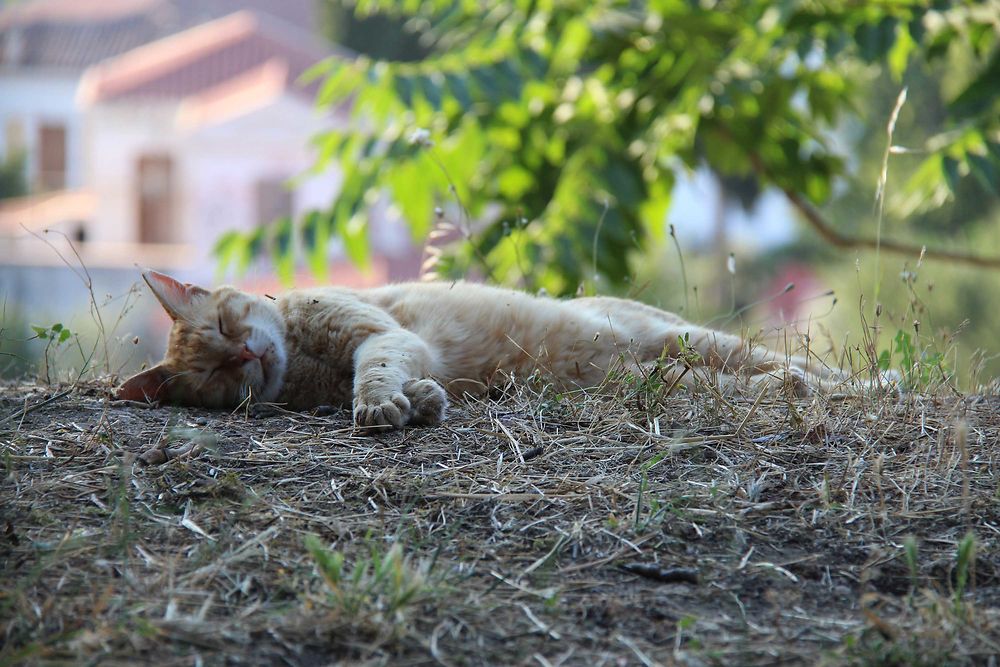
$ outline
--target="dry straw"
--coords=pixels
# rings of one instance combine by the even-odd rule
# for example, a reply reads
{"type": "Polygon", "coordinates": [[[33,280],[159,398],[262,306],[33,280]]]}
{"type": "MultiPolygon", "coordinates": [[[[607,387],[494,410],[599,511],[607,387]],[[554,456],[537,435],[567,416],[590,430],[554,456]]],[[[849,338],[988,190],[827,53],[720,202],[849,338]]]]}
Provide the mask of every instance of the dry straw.
{"type": "Polygon", "coordinates": [[[109,404],[104,384],[85,384],[66,395],[44,387],[7,387],[0,396],[0,457],[3,463],[0,514],[0,663],[213,664],[227,659],[236,664],[745,664],[981,664],[1000,651],[997,407],[993,399],[878,396],[798,401],[752,396],[722,405],[713,393],[665,395],[627,384],[615,397],[559,396],[521,383],[483,400],[460,401],[443,427],[367,436],[354,432],[344,411],[324,417],[290,413],[258,419],[239,414],[109,404]],[[140,454],[158,446],[176,453],[157,465],[141,465],[140,454]]]}

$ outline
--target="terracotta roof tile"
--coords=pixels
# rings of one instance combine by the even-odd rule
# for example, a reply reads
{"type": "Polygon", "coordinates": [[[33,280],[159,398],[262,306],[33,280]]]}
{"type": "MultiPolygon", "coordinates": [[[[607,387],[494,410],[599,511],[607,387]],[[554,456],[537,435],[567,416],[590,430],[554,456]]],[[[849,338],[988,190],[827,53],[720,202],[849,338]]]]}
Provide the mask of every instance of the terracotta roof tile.
{"type": "Polygon", "coordinates": [[[279,59],[272,59],[259,66],[245,72],[199,94],[185,99],[178,112],[178,124],[182,127],[191,128],[208,124],[222,122],[267,104],[274,100],[287,90],[290,83],[287,64],[279,59]]]}
{"type": "Polygon", "coordinates": [[[0,9],[0,65],[10,67],[55,67],[80,70],[155,40],[183,31],[200,24],[242,10],[249,9],[305,32],[315,31],[314,0],[35,0],[0,9]]]}
{"type": "MultiPolygon", "coordinates": [[[[287,70],[289,85],[307,68],[330,52],[307,37],[278,29],[252,11],[241,11],[143,46],[102,63],[88,71],[81,86],[80,99],[85,104],[138,98],[183,99],[205,92],[270,63],[281,62],[287,70]]],[[[302,90],[303,94],[314,95],[315,89],[302,90]]]]}

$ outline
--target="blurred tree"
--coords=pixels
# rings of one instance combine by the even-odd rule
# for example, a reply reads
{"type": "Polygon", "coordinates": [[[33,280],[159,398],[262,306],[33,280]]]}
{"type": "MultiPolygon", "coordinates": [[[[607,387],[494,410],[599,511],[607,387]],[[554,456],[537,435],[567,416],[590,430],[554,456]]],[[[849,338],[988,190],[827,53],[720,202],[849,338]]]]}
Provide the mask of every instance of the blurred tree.
{"type": "MultiPolygon", "coordinates": [[[[955,69],[967,69],[960,66],[965,54],[958,53],[950,60],[909,68],[906,77],[909,92],[894,129],[893,149],[886,173],[887,205],[885,211],[886,225],[890,230],[904,223],[921,233],[921,237],[936,244],[954,245],[955,240],[984,219],[991,217],[1000,205],[997,178],[987,177],[988,167],[982,172],[974,152],[971,160],[962,149],[962,130],[949,113],[948,99],[954,97],[955,69]]],[[[835,197],[825,209],[828,215],[838,220],[842,228],[854,232],[871,220],[871,205],[877,194],[886,143],[886,128],[881,124],[851,122],[843,131],[848,134],[856,166],[846,174],[844,191],[852,196],[835,197]]],[[[898,90],[887,71],[866,85],[856,104],[857,116],[864,118],[886,118],[893,107],[898,90]]],[[[986,141],[986,149],[996,151],[996,141],[986,141]]],[[[1000,93],[999,78],[995,84],[1000,93]]]]}
{"type": "Polygon", "coordinates": [[[317,13],[320,23],[320,31],[332,42],[374,59],[397,61],[418,61],[431,54],[430,44],[417,29],[421,22],[416,19],[408,20],[400,15],[375,12],[367,13],[355,12],[353,4],[347,0],[316,0],[317,13]]]}
{"type": "MultiPolygon", "coordinates": [[[[833,131],[858,104],[857,87],[877,67],[885,68],[901,86],[909,64],[963,56],[965,65],[943,111],[945,132],[924,148],[929,152],[913,190],[923,206],[939,205],[970,177],[995,190],[1000,159],[998,96],[1000,53],[997,43],[1000,1],[908,1],[877,3],[754,0],[540,1],[479,2],[358,0],[355,11],[415,22],[435,52],[418,63],[332,59],[313,68],[313,76],[325,77],[318,100],[325,107],[353,99],[354,128],[319,136],[319,167],[337,160],[345,174],[342,190],[330,208],[310,215],[298,226],[315,270],[323,271],[326,241],[335,233],[358,262],[367,257],[367,210],[383,192],[400,207],[417,241],[436,227],[453,226],[469,241],[447,247],[435,268],[442,275],[459,275],[475,267],[497,280],[565,294],[602,275],[614,286],[627,277],[629,254],[662,235],[676,170],[706,162],[715,172],[779,188],[829,242],[840,245],[865,245],[825,219],[816,207],[829,200],[837,178],[849,172],[846,160],[832,146],[833,131]]],[[[222,258],[244,256],[250,238],[230,234],[218,244],[222,258]]],[[[908,245],[882,240],[883,249],[912,250],[908,245]]]]}
{"type": "Polygon", "coordinates": [[[0,199],[22,196],[28,193],[28,189],[25,174],[25,157],[23,153],[14,153],[6,158],[3,162],[0,162],[0,199]]]}

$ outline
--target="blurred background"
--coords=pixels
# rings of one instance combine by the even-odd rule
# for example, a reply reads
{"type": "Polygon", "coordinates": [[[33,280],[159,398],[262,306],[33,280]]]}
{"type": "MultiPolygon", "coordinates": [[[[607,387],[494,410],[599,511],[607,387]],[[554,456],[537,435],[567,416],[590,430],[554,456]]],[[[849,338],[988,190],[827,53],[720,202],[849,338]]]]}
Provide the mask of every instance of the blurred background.
{"type": "Polygon", "coordinates": [[[1000,284],[1000,2],[817,3],[813,2],[407,2],[312,0],[6,0],[0,14],[0,375],[68,379],[82,373],[127,373],[161,356],[169,322],[139,281],[139,268],[151,267],[206,286],[225,281],[264,294],[313,283],[359,286],[426,278],[486,280],[560,296],[600,293],[626,295],[680,313],[690,320],[819,353],[838,365],[895,367],[917,388],[943,383],[975,390],[999,374],[1000,284]]]}

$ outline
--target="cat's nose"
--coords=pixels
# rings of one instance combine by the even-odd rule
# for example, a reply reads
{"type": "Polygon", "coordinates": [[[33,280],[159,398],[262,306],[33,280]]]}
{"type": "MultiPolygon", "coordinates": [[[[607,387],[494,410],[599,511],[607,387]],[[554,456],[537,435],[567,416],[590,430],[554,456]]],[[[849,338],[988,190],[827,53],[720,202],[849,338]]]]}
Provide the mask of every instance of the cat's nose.
{"type": "Polygon", "coordinates": [[[253,352],[249,346],[245,344],[243,349],[240,355],[240,360],[245,362],[259,359],[262,355],[253,352]]]}

